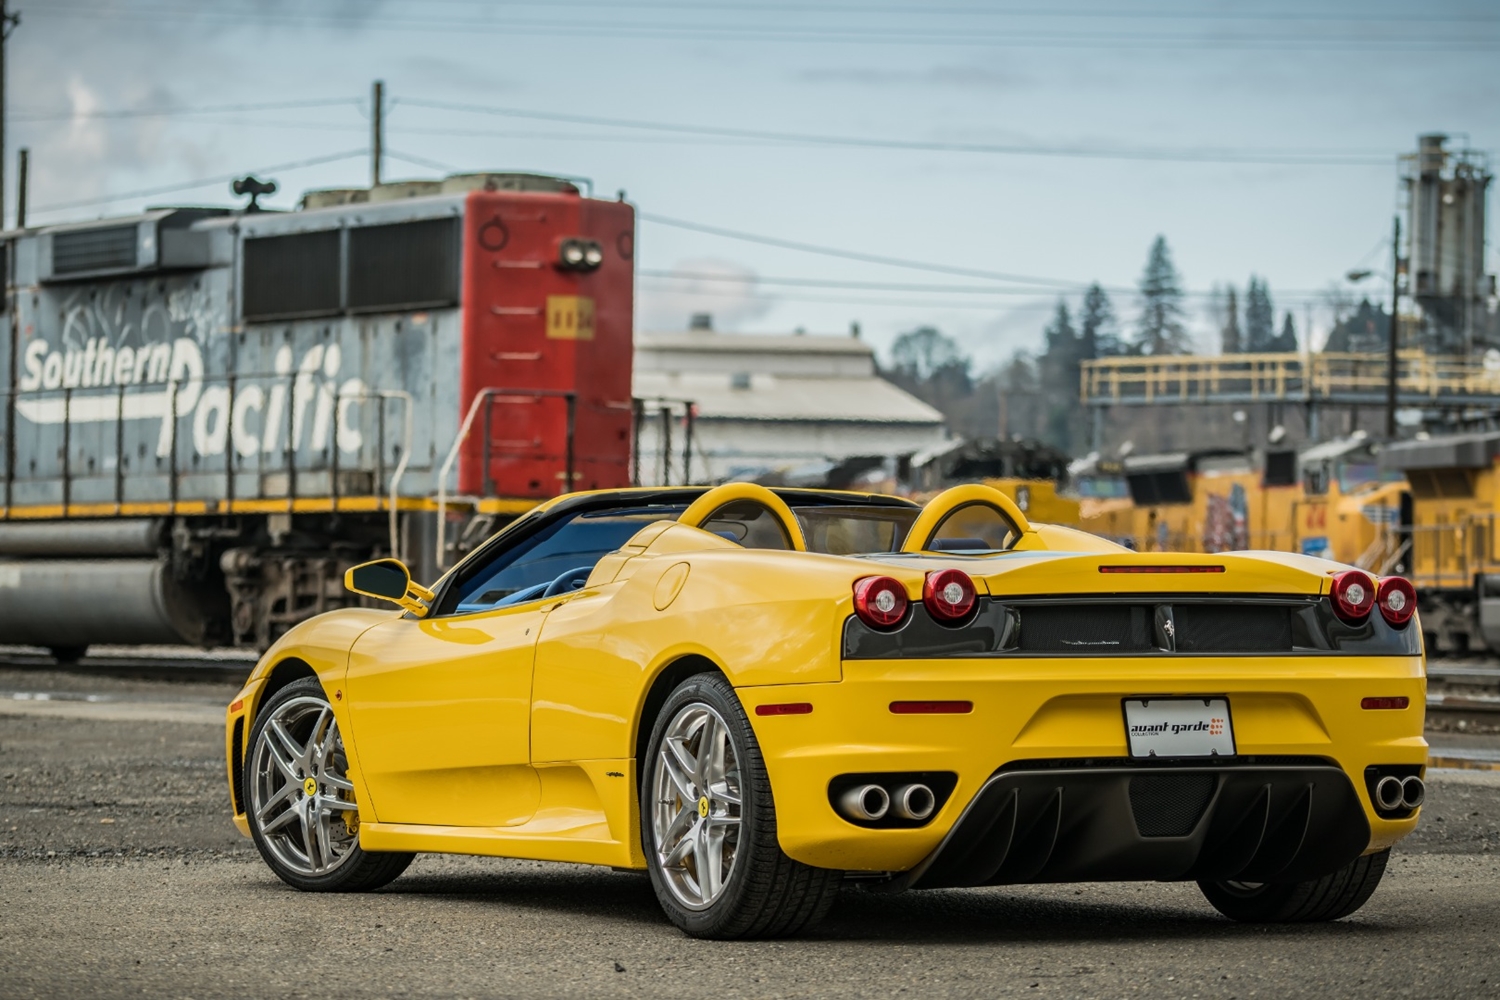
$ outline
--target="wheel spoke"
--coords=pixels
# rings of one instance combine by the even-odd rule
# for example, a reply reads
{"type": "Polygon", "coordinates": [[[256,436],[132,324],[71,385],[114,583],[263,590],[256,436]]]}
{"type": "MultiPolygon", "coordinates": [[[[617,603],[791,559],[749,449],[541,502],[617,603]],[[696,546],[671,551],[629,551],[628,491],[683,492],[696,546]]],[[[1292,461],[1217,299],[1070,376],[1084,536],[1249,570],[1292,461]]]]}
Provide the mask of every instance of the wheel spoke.
{"type": "Polygon", "coordinates": [[[696,853],[698,842],[698,835],[699,823],[695,822],[690,829],[680,838],[672,849],[662,857],[662,867],[667,868],[680,867],[688,854],[696,853]]]}
{"type": "Polygon", "coordinates": [[[257,819],[261,822],[263,827],[267,819],[277,806],[290,800],[300,786],[289,782],[284,784],[269,798],[258,806],[256,811],[257,819]]]}
{"type": "Polygon", "coordinates": [[[316,819],[316,836],[318,851],[318,867],[325,869],[332,867],[336,859],[332,846],[331,829],[331,814],[325,811],[319,811],[315,813],[316,819]]]}
{"type": "Polygon", "coordinates": [[[308,865],[315,870],[321,868],[318,858],[318,850],[315,840],[316,817],[304,814],[302,826],[302,836],[303,846],[308,865]]]}
{"type": "Polygon", "coordinates": [[[267,743],[273,758],[281,769],[291,777],[296,778],[296,765],[302,761],[303,750],[285,729],[279,719],[271,719],[266,727],[267,743]]]}
{"type": "Polygon", "coordinates": [[[714,828],[712,824],[705,822],[702,826],[701,839],[702,846],[701,861],[699,867],[699,880],[706,897],[710,899],[718,895],[722,887],[723,832],[714,828]]]}
{"type": "Polygon", "coordinates": [[[355,802],[341,799],[330,795],[320,795],[315,798],[314,807],[320,811],[327,813],[356,811],[358,807],[355,802]]]}
{"type": "Polygon", "coordinates": [[[660,835],[659,846],[667,844],[679,844],[684,836],[698,817],[695,805],[686,802],[679,810],[665,831],[660,835]]]}
{"type": "Polygon", "coordinates": [[[700,732],[698,750],[696,758],[696,769],[693,775],[696,785],[701,788],[709,787],[715,745],[718,740],[717,726],[715,716],[711,714],[706,714],[700,732]]]}
{"type": "Polygon", "coordinates": [[[351,781],[329,769],[325,769],[319,777],[321,782],[332,789],[348,793],[352,796],[354,787],[351,781]]]}
{"type": "Polygon", "coordinates": [[[329,738],[337,732],[334,727],[329,726],[325,733],[325,727],[332,717],[331,708],[325,706],[319,713],[308,735],[303,752],[305,760],[311,765],[315,762],[321,763],[330,742],[329,738]]]}
{"type": "Polygon", "coordinates": [[[709,795],[716,802],[739,807],[742,803],[739,793],[731,789],[727,781],[722,781],[711,784],[709,795]]]}
{"type": "Polygon", "coordinates": [[[690,771],[685,772],[680,763],[676,751],[664,748],[661,753],[662,768],[676,790],[678,797],[685,803],[696,803],[697,795],[696,789],[690,777],[690,771]]]}
{"type": "Polygon", "coordinates": [[[260,820],[260,827],[263,835],[272,833],[300,818],[300,811],[294,806],[290,806],[271,820],[260,820]]]}

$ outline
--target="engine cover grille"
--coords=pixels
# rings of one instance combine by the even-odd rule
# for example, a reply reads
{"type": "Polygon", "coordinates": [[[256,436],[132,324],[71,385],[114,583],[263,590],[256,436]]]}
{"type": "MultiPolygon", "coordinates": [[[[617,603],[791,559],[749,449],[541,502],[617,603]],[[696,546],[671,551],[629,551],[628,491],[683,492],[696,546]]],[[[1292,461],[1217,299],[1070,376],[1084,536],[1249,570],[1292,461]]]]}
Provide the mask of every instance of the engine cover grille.
{"type": "Polygon", "coordinates": [[[1175,648],[1180,652],[1266,653],[1291,652],[1294,647],[1292,627],[1292,609],[1284,606],[1215,604],[1211,605],[1178,604],[1172,608],[1175,628],[1175,648]]]}

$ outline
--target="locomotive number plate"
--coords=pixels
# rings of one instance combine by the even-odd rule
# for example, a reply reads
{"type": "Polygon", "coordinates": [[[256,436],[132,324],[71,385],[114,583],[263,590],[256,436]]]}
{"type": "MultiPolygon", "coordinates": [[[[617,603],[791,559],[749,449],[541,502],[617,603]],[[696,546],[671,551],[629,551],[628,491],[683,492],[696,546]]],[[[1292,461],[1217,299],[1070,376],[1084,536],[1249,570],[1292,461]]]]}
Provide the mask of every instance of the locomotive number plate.
{"type": "Polygon", "coordinates": [[[546,318],[546,336],[550,339],[557,339],[590,341],[594,339],[595,325],[594,299],[583,296],[565,296],[555,295],[547,297],[546,318]]]}
{"type": "Polygon", "coordinates": [[[1151,699],[1125,699],[1124,713],[1131,757],[1189,757],[1232,756],[1236,753],[1228,701],[1224,698],[1155,698],[1151,699]]]}

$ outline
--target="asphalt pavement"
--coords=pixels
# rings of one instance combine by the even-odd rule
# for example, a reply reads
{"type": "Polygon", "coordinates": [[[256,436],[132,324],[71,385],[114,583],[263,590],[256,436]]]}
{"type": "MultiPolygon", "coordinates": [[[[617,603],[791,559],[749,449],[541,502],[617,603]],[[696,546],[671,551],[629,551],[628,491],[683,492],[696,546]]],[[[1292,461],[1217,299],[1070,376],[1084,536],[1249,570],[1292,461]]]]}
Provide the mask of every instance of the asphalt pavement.
{"type": "MultiPolygon", "coordinates": [[[[687,939],[664,920],[644,876],[584,866],[426,856],[383,891],[354,897],[300,894],[279,883],[228,822],[220,719],[235,685],[122,679],[33,670],[0,673],[0,997],[575,997],[976,997],[1049,995],[1075,997],[1500,997],[1500,771],[1434,769],[1419,831],[1398,846],[1384,882],[1369,903],[1351,918],[1331,924],[1249,928],[1219,918],[1190,883],[1093,884],[879,895],[847,889],[827,922],[796,940],[718,944],[687,939]]],[[[1500,741],[1469,735],[1460,748],[1483,759],[1500,741]]]]}

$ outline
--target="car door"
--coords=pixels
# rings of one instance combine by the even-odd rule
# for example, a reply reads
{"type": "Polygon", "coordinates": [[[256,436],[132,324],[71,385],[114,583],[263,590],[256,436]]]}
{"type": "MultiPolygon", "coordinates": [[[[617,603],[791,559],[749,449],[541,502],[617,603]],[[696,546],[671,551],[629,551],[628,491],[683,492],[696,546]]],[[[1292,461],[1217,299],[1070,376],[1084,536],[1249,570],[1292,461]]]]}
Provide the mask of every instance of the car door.
{"type": "Polygon", "coordinates": [[[403,617],[366,630],[352,648],[346,684],[358,761],[380,822],[449,826],[489,827],[522,824],[535,812],[540,789],[530,761],[529,717],[534,649],[545,611],[559,602],[552,598],[479,612],[422,619],[403,617]]]}

